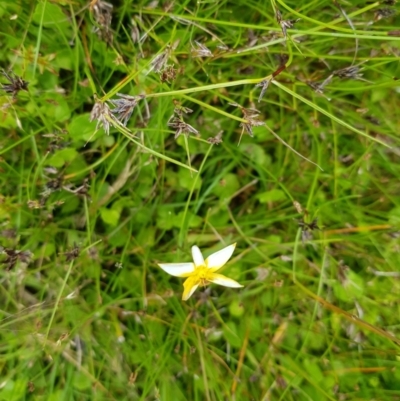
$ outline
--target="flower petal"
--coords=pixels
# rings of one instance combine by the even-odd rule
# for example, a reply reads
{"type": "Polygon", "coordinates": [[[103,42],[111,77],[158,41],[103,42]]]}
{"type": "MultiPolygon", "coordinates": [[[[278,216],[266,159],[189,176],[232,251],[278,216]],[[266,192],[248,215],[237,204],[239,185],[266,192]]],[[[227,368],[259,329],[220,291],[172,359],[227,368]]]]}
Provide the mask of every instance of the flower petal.
{"type": "Polygon", "coordinates": [[[185,301],[188,300],[200,284],[200,280],[196,277],[190,277],[186,279],[183,285],[184,287],[184,291],[181,299],[185,301]]]}
{"type": "Polygon", "coordinates": [[[187,277],[193,273],[195,269],[195,267],[193,263],[168,263],[164,264],[158,264],[161,269],[162,269],[169,274],[174,276],[181,277],[187,277]]]}
{"type": "Polygon", "coordinates": [[[211,278],[208,279],[210,282],[227,287],[235,288],[239,288],[244,286],[240,284],[234,280],[227,277],[221,274],[213,274],[211,278]]]}
{"type": "Polygon", "coordinates": [[[192,255],[194,263],[196,267],[202,266],[206,266],[205,265],[204,259],[200,250],[197,246],[193,246],[192,249],[192,255]]]}
{"type": "Polygon", "coordinates": [[[217,252],[210,255],[205,261],[206,266],[214,271],[216,271],[226,264],[229,259],[232,255],[234,251],[236,244],[236,243],[233,244],[228,246],[217,252]]]}

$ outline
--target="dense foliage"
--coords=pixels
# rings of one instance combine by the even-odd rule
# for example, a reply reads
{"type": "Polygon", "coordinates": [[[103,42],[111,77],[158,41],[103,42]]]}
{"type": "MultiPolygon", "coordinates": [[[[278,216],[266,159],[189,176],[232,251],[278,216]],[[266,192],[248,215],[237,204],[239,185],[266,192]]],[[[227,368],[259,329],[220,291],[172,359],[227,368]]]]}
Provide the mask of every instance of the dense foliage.
{"type": "Polygon", "coordinates": [[[400,195],[399,136],[400,20],[396,1],[210,1],[161,2],[84,0],[0,1],[0,68],[0,281],[0,400],[210,400],[400,400],[399,343],[399,254],[400,195]],[[198,245],[206,256],[236,242],[236,250],[226,267],[227,275],[243,284],[245,288],[226,288],[212,284],[198,289],[187,302],[181,300],[183,280],[166,274],[157,263],[191,262],[190,246],[198,245]]]}

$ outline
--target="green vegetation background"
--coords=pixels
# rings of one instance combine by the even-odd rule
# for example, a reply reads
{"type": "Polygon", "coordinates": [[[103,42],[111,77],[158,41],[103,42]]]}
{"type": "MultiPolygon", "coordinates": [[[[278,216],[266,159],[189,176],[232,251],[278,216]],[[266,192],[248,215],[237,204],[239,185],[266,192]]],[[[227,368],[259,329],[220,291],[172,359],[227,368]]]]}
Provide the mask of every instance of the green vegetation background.
{"type": "Polygon", "coordinates": [[[208,400],[400,400],[399,339],[399,228],[400,218],[399,113],[400,6],[393,1],[383,2],[314,0],[144,2],[127,0],[114,1],[112,9],[101,0],[0,1],[0,66],[29,82],[28,90],[13,95],[2,89],[0,98],[0,400],[208,400]],[[182,280],[163,273],[156,263],[191,262],[190,247],[196,243],[207,255],[237,241],[236,251],[226,268],[226,274],[246,286],[239,290],[212,285],[198,290],[188,302],[181,302],[182,280]],[[146,96],[136,106],[126,128],[112,120],[109,136],[89,118],[96,99],[111,106],[118,93],[146,96]],[[194,111],[183,117],[201,135],[178,136],[168,124],[175,107],[187,107],[194,111]],[[276,75],[259,103],[260,90],[276,71],[276,75]]]}

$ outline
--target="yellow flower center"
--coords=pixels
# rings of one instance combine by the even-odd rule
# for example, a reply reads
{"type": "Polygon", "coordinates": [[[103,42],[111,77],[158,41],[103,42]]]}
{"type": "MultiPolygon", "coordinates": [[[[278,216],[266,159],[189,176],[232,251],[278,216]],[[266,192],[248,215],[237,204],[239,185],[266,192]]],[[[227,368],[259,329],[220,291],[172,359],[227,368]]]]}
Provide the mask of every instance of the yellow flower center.
{"type": "Polygon", "coordinates": [[[202,286],[206,286],[209,282],[212,275],[212,272],[207,267],[203,266],[198,266],[197,268],[196,266],[195,272],[196,276],[200,279],[201,283],[199,284],[202,286]]]}

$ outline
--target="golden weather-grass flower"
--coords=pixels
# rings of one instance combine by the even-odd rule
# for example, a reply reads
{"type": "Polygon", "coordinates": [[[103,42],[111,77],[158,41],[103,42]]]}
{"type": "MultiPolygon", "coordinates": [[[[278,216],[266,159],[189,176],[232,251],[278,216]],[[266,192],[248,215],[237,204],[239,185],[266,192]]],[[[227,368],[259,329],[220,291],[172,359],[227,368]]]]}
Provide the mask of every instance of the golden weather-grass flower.
{"type": "Polygon", "coordinates": [[[183,284],[184,288],[182,299],[185,301],[189,299],[199,285],[204,286],[210,283],[213,283],[228,287],[235,288],[244,287],[234,280],[216,272],[225,265],[232,255],[235,249],[236,243],[233,244],[228,246],[219,251],[212,254],[204,260],[204,259],[200,250],[197,246],[192,246],[192,251],[193,263],[174,263],[158,264],[162,269],[169,274],[174,276],[187,278],[183,284]]]}

